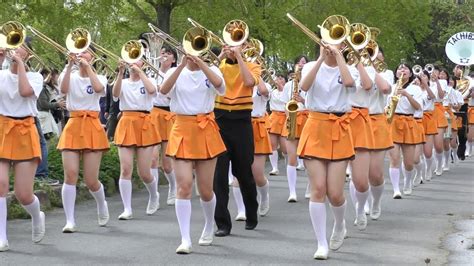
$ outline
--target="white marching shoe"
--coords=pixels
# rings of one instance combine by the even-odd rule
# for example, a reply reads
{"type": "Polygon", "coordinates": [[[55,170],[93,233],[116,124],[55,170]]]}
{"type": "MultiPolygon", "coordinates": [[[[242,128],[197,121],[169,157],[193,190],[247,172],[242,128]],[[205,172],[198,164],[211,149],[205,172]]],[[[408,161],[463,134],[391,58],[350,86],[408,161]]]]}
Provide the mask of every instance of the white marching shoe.
{"type": "Polygon", "coordinates": [[[375,204],[372,204],[371,210],[370,212],[370,216],[372,220],[376,220],[380,217],[381,213],[381,201],[378,205],[378,206],[375,207],[375,204]]]}
{"type": "Polygon", "coordinates": [[[344,220],[343,226],[343,230],[339,232],[338,233],[335,229],[335,224],[333,227],[333,231],[330,238],[329,248],[332,250],[338,250],[343,244],[345,236],[346,238],[347,232],[346,226],[344,220]]]}
{"type": "Polygon", "coordinates": [[[279,170],[277,169],[271,169],[273,170],[269,172],[269,175],[273,175],[274,176],[279,175],[279,170]]]}
{"type": "Polygon", "coordinates": [[[267,193],[267,200],[263,202],[262,201],[259,205],[259,209],[258,212],[261,217],[262,215],[262,217],[267,215],[269,211],[270,206],[269,205],[269,196],[267,193]]]}
{"type": "Polygon", "coordinates": [[[308,182],[305,193],[305,198],[308,199],[309,199],[311,195],[311,190],[310,185],[308,182]]]}
{"type": "Polygon", "coordinates": [[[295,195],[290,195],[287,201],[290,203],[294,203],[297,202],[297,196],[295,195]]]}
{"type": "Polygon", "coordinates": [[[246,221],[246,214],[244,213],[238,213],[235,219],[237,221],[246,221]]]}
{"type": "Polygon", "coordinates": [[[147,215],[151,215],[155,213],[160,207],[159,198],[160,197],[158,192],[156,192],[156,199],[154,200],[149,199],[147,207],[146,212],[147,215]]]}
{"type": "Polygon", "coordinates": [[[119,220],[129,220],[133,219],[133,217],[132,212],[129,212],[125,211],[121,213],[118,217],[119,220]]]}
{"type": "Polygon", "coordinates": [[[168,206],[172,206],[175,205],[176,197],[176,191],[174,190],[169,189],[169,191],[167,199],[167,204],[168,206]]]}
{"type": "Polygon", "coordinates": [[[401,195],[400,191],[396,191],[395,193],[394,191],[393,198],[394,199],[402,199],[402,195],[401,195]]]}
{"type": "Polygon", "coordinates": [[[357,226],[358,230],[363,231],[366,229],[367,225],[367,217],[364,210],[364,212],[361,214],[356,214],[356,218],[354,224],[357,226]]]}
{"type": "Polygon", "coordinates": [[[328,258],[328,254],[329,250],[325,247],[318,247],[317,251],[314,253],[313,258],[317,260],[327,260],[328,258]]]}
{"type": "Polygon", "coordinates": [[[210,246],[212,244],[213,240],[213,235],[212,230],[208,235],[203,233],[200,238],[199,241],[199,245],[202,246],[210,246]]]}
{"type": "Polygon", "coordinates": [[[0,252],[8,251],[9,250],[9,246],[8,241],[0,241],[0,252]]]}
{"type": "Polygon", "coordinates": [[[75,224],[65,223],[67,224],[63,227],[62,232],[65,233],[73,233],[77,231],[77,228],[75,224]]]}
{"type": "Polygon", "coordinates": [[[191,252],[191,246],[190,244],[182,243],[181,243],[179,247],[176,249],[176,253],[179,254],[190,254],[191,252]]]}
{"type": "Polygon", "coordinates": [[[109,216],[108,205],[106,201],[103,203],[105,204],[105,208],[103,213],[100,213],[98,210],[98,222],[99,226],[103,227],[107,225],[108,222],[110,217],[109,216]]]}
{"type": "Polygon", "coordinates": [[[40,214],[40,224],[37,226],[32,226],[32,241],[35,243],[39,243],[43,238],[45,234],[45,216],[44,212],[41,211],[40,214]]]}

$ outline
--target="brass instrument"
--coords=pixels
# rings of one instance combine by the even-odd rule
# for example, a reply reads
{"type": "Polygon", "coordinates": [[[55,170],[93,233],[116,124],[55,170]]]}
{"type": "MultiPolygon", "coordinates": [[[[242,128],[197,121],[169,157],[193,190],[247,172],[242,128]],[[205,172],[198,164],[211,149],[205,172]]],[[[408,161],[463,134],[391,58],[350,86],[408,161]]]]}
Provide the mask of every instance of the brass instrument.
{"type": "Polygon", "coordinates": [[[210,37],[210,46],[207,51],[208,54],[204,56],[207,57],[208,61],[213,60],[211,61],[215,64],[213,65],[219,66],[220,63],[217,55],[212,52],[212,48],[215,47],[219,47],[219,48],[225,45],[225,43],[223,39],[222,39],[217,35],[194,20],[190,18],[188,18],[188,20],[194,27],[201,28],[206,36],[206,38],[210,37]]]}
{"type": "Polygon", "coordinates": [[[214,54],[211,50],[211,45],[213,39],[210,32],[204,28],[200,27],[193,27],[188,29],[185,34],[182,41],[183,47],[187,54],[200,57],[205,61],[218,67],[220,62],[217,55],[214,54]]]}
{"type": "Polygon", "coordinates": [[[161,76],[158,69],[150,62],[144,58],[144,48],[142,44],[139,40],[130,40],[125,43],[122,47],[121,52],[121,57],[126,63],[131,64],[135,63],[139,61],[143,62],[142,70],[146,73],[151,73],[151,77],[156,79],[156,78],[161,76]]]}
{"type": "Polygon", "coordinates": [[[445,117],[447,120],[448,126],[446,130],[443,135],[443,138],[446,139],[451,139],[452,137],[452,128],[451,124],[452,120],[450,115],[446,110],[444,113],[445,117]]]}
{"type": "Polygon", "coordinates": [[[186,54],[186,52],[180,42],[175,39],[165,32],[161,30],[161,29],[150,23],[148,23],[148,25],[154,34],[164,42],[171,46],[172,48],[176,50],[179,54],[184,55],[186,54]]]}
{"type": "Polygon", "coordinates": [[[275,69],[273,68],[267,68],[269,69],[262,70],[262,78],[264,81],[265,82],[269,84],[273,87],[277,86],[276,85],[275,79],[274,77],[276,73],[275,69]]]}
{"type": "Polygon", "coordinates": [[[295,98],[295,94],[299,93],[299,82],[301,78],[301,68],[297,65],[295,68],[295,72],[293,75],[293,79],[292,96],[290,100],[286,105],[285,107],[287,112],[288,112],[287,124],[288,134],[288,139],[293,141],[296,137],[296,130],[297,122],[296,124],[297,117],[298,103],[295,98]]]}
{"type": "Polygon", "coordinates": [[[293,24],[297,27],[311,39],[319,45],[325,46],[325,43],[322,42],[321,38],[318,37],[313,31],[308,28],[302,23],[292,16],[291,14],[287,13],[286,15],[293,24]]]}
{"type": "Polygon", "coordinates": [[[396,84],[394,91],[394,95],[391,98],[391,100],[389,104],[386,108],[385,113],[386,114],[388,123],[391,123],[393,119],[393,117],[395,113],[396,108],[400,99],[399,91],[403,86],[406,83],[403,83],[404,73],[402,73],[399,79],[396,84]]]}
{"type": "Polygon", "coordinates": [[[412,67],[412,71],[415,76],[420,76],[423,72],[423,68],[419,65],[415,65],[412,67]]]}
{"type": "Polygon", "coordinates": [[[426,64],[424,68],[424,70],[426,70],[430,75],[434,70],[434,65],[432,64],[426,64]]]}
{"type": "Polygon", "coordinates": [[[470,90],[469,85],[469,80],[467,76],[469,71],[469,67],[474,61],[474,42],[472,38],[474,32],[458,32],[449,38],[446,44],[445,49],[446,54],[449,59],[454,63],[461,66],[464,66],[466,69],[461,73],[460,80],[457,81],[456,89],[462,93],[464,99],[470,98],[469,97],[470,90]]]}
{"type": "Polygon", "coordinates": [[[246,42],[249,35],[249,29],[247,25],[244,21],[240,20],[230,20],[225,26],[223,30],[223,41],[229,45],[232,46],[239,46],[246,42]]]}

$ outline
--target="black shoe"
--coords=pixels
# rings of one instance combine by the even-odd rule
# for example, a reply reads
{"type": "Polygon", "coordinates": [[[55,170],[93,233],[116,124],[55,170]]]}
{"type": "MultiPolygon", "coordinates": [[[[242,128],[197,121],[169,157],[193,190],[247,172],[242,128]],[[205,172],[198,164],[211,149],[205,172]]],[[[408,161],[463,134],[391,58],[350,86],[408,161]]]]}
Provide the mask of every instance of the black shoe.
{"type": "Polygon", "coordinates": [[[255,229],[258,223],[259,222],[246,222],[245,229],[247,230],[251,230],[255,229]]]}
{"type": "Polygon", "coordinates": [[[214,235],[217,237],[224,237],[230,235],[230,230],[222,229],[218,229],[215,233],[214,235]]]}

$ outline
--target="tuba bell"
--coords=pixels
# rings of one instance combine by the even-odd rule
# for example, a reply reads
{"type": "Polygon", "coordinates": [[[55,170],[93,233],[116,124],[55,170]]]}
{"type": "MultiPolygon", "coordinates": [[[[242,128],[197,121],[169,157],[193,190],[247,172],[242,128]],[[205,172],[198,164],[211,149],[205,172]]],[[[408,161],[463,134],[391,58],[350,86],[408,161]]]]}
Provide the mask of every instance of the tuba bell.
{"type": "Polygon", "coordinates": [[[454,63],[458,65],[468,66],[473,64],[474,60],[474,32],[459,32],[450,37],[447,42],[445,47],[445,51],[448,58],[454,63]]]}

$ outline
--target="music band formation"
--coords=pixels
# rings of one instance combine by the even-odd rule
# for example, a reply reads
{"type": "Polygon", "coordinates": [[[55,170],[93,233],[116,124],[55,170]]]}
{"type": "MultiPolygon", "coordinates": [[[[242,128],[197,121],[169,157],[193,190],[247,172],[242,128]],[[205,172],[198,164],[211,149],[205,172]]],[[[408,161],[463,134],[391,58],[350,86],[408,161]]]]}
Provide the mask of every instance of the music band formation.
{"type": "Polygon", "coordinates": [[[269,181],[264,173],[267,156],[272,167],[271,175],[278,175],[279,150],[285,157],[290,203],[299,201],[296,190],[297,170],[307,170],[308,182],[305,198],[309,198],[309,212],[317,243],[314,259],[327,259],[329,251],[340,249],[348,232],[345,220],[346,202],[344,190],[346,172],[350,173],[350,196],[356,214],[354,224],[358,230],[366,230],[368,217],[376,221],[381,215],[381,199],[384,189],[384,159],[387,152],[390,160],[389,176],[393,187],[393,199],[400,199],[413,193],[413,187],[447,171],[458,161],[458,144],[467,145],[466,155],[470,155],[474,138],[474,81],[467,75],[474,51],[460,55],[458,45],[466,43],[472,47],[473,33],[466,33],[445,48],[448,56],[456,65],[452,73],[435,65],[413,66],[403,63],[393,72],[387,69],[382,50],[375,41],[381,30],[358,23],[350,23],[344,16],[332,15],[321,24],[319,37],[288,13],[288,19],[320,46],[319,58],[311,62],[305,55],[296,57],[291,75],[277,73],[264,62],[262,42],[250,37],[247,23],[235,19],[225,25],[221,38],[190,18],[191,26],[181,43],[150,23],[151,32],[143,34],[144,39],[126,42],[118,56],[93,42],[87,29],[78,28],[69,34],[63,47],[34,28],[11,21],[2,25],[0,37],[0,48],[9,62],[9,69],[0,70],[0,219],[0,251],[9,250],[6,229],[8,181],[10,167],[14,170],[16,197],[32,218],[32,241],[38,243],[45,235],[45,216],[33,191],[33,179],[41,157],[36,102],[46,80],[35,68],[34,62],[47,67],[25,39],[27,29],[39,41],[43,41],[67,57],[68,62],[59,76],[58,88],[70,117],[62,128],[57,148],[61,152],[64,169],[62,200],[66,221],[63,233],[75,233],[78,229],[75,220],[76,187],[82,162],[83,181],[96,201],[99,226],[106,226],[110,216],[103,186],[98,178],[102,155],[109,149],[109,141],[99,119],[99,100],[110,90],[114,101],[118,101],[121,114],[114,135],[114,143],[118,148],[120,160],[119,188],[124,210],[117,219],[133,220],[131,181],[135,157],[138,174],[150,195],[145,214],[152,215],[160,208],[157,186],[160,166],[169,184],[167,204],[174,205],[182,240],[175,253],[188,255],[193,250],[190,232],[192,188],[195,182],[205,220],[198,245],[211,246],[215,236],[224,237],[232,232],[232,220],[228,207],[230,185],[237,205],[238,213],[235,219],[245,221],[245,229],[252,230],[258,225],[258,216],[266,216],[270,209],[269,181]],[[326,198],[333,214],[334,224],[329,242],[326,235],[326,198]],[[112,59],[118,66],[116,71],[108,64],[112,59]]]}

